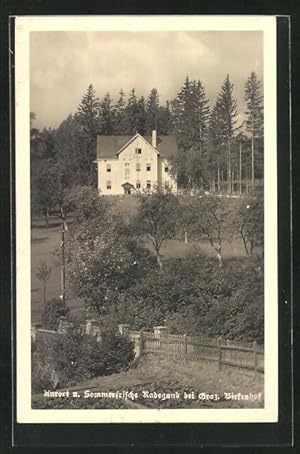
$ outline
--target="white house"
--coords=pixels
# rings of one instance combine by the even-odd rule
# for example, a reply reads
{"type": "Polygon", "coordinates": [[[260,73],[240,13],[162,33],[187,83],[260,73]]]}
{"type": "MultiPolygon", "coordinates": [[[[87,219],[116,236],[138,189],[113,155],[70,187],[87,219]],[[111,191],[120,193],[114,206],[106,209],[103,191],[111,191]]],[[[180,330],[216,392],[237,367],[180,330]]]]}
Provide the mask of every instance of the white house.
{"type": "Polygon", "coordinates": [[[177,190],[176,180],[171,176],[169,159],[171,154],[177,150],[177,145],[175,136],[163,136],[157,137],[156,131],[153,131],[151,136],[142,137],[138,132],[134,137],[126,136],[97,136],[97,156],[98,178],[98,190],[100,195],[114,195],[133,194],[139,191],[147,190],[151,191],[156,185],[168,185],[173,191],[177,190]]]}

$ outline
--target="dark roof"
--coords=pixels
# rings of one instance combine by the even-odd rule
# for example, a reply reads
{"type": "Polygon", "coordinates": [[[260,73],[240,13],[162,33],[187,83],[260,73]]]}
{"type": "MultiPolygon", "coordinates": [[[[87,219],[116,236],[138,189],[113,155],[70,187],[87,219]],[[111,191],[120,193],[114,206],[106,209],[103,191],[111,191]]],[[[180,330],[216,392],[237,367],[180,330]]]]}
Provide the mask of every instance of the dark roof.
{"type": "MultiPolygon", "coordinates": [[[[97,159],[117,159],[117,152],[133,138],[133,136],[111,136],[97,135],[97,159]]],[[[157,136],[157,150],[161,157],[165,158],[169,157],[171,153],[175,152],[177,150],[177,146],[176,137],[172,135],[166,136],[157,136]]],[[[144,136],[144,138],[151,146],[152,142],[152,136],[144,136]]]]}

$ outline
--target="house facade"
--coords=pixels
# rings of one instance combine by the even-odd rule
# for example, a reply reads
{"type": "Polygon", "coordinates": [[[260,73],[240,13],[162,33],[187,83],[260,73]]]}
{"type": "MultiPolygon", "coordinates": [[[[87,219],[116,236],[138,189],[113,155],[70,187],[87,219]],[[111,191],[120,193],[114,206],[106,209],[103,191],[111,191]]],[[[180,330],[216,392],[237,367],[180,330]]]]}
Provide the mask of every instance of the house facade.
{"type": "Polygon", "coordinates": [[[141,136],[138,132],[134,137],[126,136],[97,136],[97,156],[98,180],[98,191],[100,195],[130,195],[146,190],[150,191],[158,185],[169,186],[175,192],[177,189],[176,180],[171,174],[170,159],[170,155],[177,151],[176,136],[165,136],[157,137],[156,131],[152,131],[152,136],[141,136]]]}

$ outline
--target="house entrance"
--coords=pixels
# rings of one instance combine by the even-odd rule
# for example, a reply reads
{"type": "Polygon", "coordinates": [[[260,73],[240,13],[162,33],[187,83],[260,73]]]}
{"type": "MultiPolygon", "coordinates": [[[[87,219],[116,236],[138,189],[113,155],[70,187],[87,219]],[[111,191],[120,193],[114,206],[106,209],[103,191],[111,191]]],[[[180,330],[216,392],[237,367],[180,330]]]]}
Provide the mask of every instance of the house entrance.
{"type": "Polygon", "coordinates": [[[127,182],[122,185],[122,186],[124,190],[124,195],[131,195],[133,191],[134,187],[131,183],[127,182]]]}

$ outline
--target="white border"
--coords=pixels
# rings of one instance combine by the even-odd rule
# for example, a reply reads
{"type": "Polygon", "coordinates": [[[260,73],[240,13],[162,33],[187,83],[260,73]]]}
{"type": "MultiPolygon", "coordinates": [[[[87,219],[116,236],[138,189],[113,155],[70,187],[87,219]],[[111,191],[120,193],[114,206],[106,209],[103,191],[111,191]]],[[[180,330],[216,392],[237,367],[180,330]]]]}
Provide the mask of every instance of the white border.
{"type": "Polygon", "coordinates": [[[278,334],[277,249],[277,195],[276,84],[276,16],[142,16],[142,20],[137,20],[137,16],[21,16],[15,19],[15,68],[16,168],[16,323],[17,361],[16,368],[17,390],[17,422],[22,423],[105,423],[118,422],[145,423],[168,422],[177,423],[186,422],[276,422],[278,417],[278,334]],[[177,30],[230,31],[264,31],[264,82],[265,124],[265,160],[264,164],[265,176],[265,407],[261,409],[187,409],[107,410],[31,410],[31,291],[30,199],[29,100],[29,32],[34,31],[51,31],[119,31],[124,30],[159,31],[177,30]]]}

